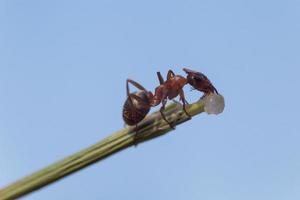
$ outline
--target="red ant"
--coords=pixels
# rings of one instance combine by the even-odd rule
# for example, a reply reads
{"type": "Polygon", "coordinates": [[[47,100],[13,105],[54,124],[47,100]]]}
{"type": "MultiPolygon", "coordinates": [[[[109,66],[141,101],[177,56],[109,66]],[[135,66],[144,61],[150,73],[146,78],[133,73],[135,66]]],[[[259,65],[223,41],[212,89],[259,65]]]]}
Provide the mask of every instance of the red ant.
{"type": "Polygon", "coordinates": [[[171,100],[179,95],[181,100],[183,104],[183,109],[186,114],[189,118],[191,117],[186,110],[186,106],[187,102],[184,95],[183,88],[188,82],[191,86],[195,89],[204,93],[204,95],[200,98],[203,98],[207,95],[211,93],[219,93],[207,77],[202,73],[198,72],[185,68],[182,69],[187,73],[187,79],[179,75],[175,75],[173,71],[169,70],[167,75],[167,79],[165,82],[159,71],[157,74],[159,81],[160,85],[156,87],[154,95],[138,83],[132,80],[127,79],[126,84],[127,98],[124,104],[123,109],[123,118],[126,124],[131,125],[135,125],[137,130],[137,124],[144,119],[150,110],[150,108],[158,105],[162,103],[160,110],[161,115],[163,119],[167,122],[170,127],[174,129],[173,125],[167,120],[163,112],[168,99],[171,100]],[[140,90],[130,94],[129,87],[129,82],[140,90]]]}
{"type": "Polygon", "coordinates": [[[163,112],[168,99],[170,100],[173,99],[179,95],[181,100],[183,104],[183,109],[186,114],[191,117],[186,110],[185,106],[187,102],[184,96],[183,88],[187,83],[187,79],[179,75],[175,75],[173,71],[169,70],[167,75],[167,79],[165,82],[159,71],[157,74],[160,84],[158,87],[156,87],[154,95],[149,91],[148,91],[142,86],[138,83],[132,80],[127,79],[126,83],[127,97],[123,107],[123,118],[126,124],[131,125],[137,125],[148,113],[151,107],[157,106],[162,103],[160,110],[161,115],[164,120],[168,123],[170,127],[174,129],[173,125],[167,120],[163,112]],[[129,83],[141,90],[134,93],[129,93],[129,83]]]}
{"type": "Polygon", "coordinates": [[[202,99],[207,95],[211,93],[215,93],[218,94],[218,92],[211,82],[210,81],[203,73],[194,71],[186,68],[183,68],[183,72],[184,70],[187,74],[187,82],[195,89],[204,93],[204,95],[200,98],[202,99]]]}

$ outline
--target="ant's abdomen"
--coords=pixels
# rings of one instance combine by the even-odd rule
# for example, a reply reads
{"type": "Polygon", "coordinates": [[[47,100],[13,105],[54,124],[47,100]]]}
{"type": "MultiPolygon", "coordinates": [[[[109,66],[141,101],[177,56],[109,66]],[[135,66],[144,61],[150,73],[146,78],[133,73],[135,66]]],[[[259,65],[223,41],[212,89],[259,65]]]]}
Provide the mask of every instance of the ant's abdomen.
{"type": "Polygon", "coordinates": [[[145,92],[143,91],[137,91],[139,92],[132,93],[143,99],[143,102],[139,102],[139,101],[131,97],[131,103],[129,98],[128,96],[123,106],[123,111],[122,113],[123,119],[126,124],[131,126],[134,125],[138,124],[139,122],[143,120],[148,113],[150,109],[149,102],[149,100],[145,92]]]}

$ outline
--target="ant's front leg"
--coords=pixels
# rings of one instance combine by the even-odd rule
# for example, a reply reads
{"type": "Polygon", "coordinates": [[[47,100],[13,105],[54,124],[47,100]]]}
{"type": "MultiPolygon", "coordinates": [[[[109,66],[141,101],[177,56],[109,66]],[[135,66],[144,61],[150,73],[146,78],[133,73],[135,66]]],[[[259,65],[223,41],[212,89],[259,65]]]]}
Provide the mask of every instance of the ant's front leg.
{"type": "Polygon", "coordinates": [[[180,90],[179,94],[180,96],[180,100],[182,101],[183,105],[183,109],[185,113],[188,117],[190,119],[191,119],[191,115],[187,112],[186,108],[186,104],[188,104],[187,100],[185,98],[183,90],[180,90]]]}

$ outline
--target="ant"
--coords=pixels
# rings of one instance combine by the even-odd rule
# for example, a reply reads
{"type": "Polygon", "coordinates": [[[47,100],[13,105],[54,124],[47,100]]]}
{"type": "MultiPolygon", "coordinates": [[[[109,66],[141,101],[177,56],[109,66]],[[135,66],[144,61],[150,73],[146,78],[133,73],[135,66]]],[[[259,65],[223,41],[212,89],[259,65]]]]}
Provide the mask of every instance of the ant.
{"type": "Polygon", "coordinates": [[[137,131],[137,126],[140,121],[142,121],[149,112],[151,107],[154,107],[162,103],[160,110],[161,116],[172,129],[174,129],[174,127],[166,118],[163,112],[168,99],[171,100],[179,95],[180,99],[183,104],[183,109],[186,115],[191,119],[191,115],[187,112],[186,107],[187,101],[185,98],[183,88],[186,84],[190,84],[193,88],[204,93],[204,95],[200,98],[203,99],[207,95],[213,93],[219,94],[217,90],[210,81],[203,73],[194,71],[183,67],[183,71],[187,72],[187,76],[185,79],[183,76],[177,75],[170,69],[167,74],[167,79],[165,82],[160,72],[157,72],[158,79],[160,84],[159,86],[155,88],[155,92],[154,95],[151,91],[147,91],[143,86],[136,82],[130,79],[127,79],[126,84],[127,98],[124,104],[123,109],[123,119],[125,123],[131,126],[135,125],[137,131]],[[136,92],[130,93],[129,88],[129,83],[140,90],[136,92]]]}
{"type": "Polygon", "coordinates": [[[207,95],[213,93],[219,94],[217,90],[210,81],[203,73],[194,71],[186,68],[183,68],[183,72],[184,70],[187,74],[187,81],[193,88],[191,89],[195,89],[204,93],[204,95],[200,98],[202,99],[207,95]]]}
{"type": "Polygon", "coordinates": [[[158,105],[162,103],[160,110],[161,116],[172,129],[174,129],[173,125],[167,120],[163,112],[168,99],[170,100],[173,99],[179,95],[181,100],[183,104],[183,110],[190,119],[191,117],[186,110],[186,104],[187,102],[184,95],[183,88],[187,83],[187,79],[179,75],[175,75],[173,71],[169,70],[167,75],[167,79],[165,82],[159,71],[157,74],[159,80],[160,86],[156,87],[154,95],[149,91],[148,91],[142,86],[138,83],[130,79],[127,79],[126,84],[127,98],[124,104],[123,109],[123,118],[126,124],[131,125],[135,125],[137,130],[137,124],[144,119],[149,112],[150,108],[158,105]],[[129,82],[140,90],[138,92],[130,93],[129,88],[129,82]]]}

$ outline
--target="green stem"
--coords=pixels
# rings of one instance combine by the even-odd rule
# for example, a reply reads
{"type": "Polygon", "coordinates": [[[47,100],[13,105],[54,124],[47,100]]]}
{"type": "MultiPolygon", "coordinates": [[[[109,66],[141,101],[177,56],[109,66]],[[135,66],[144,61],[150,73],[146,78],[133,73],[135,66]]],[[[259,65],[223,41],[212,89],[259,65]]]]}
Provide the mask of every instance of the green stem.
{"type": "MultiPolygon", "coordinates": [[[[0,200],[6,200],[15,199],[30,193],[71,174],[107,157],[126,148],[162,135],[172,130],[161,117],[159,112],[154,112],[143,120],[143,122],[139,124],[137,136],[134,129],[129,127],[123,129],[111,135],[99,142],[89,147],[46,167],[45,168],[19,180],[12,184],[0,190],[0,200]]],[[[173,103],[166,107],[165,114],[169,122],[175,125],[185,122],[190,119],[183,113],[182,106],[178,103],[173,103]]],[[[204,106],[203,101],[200,101],[187,106],[187,110],[192,117],[204,111],[204,106]]]]}

